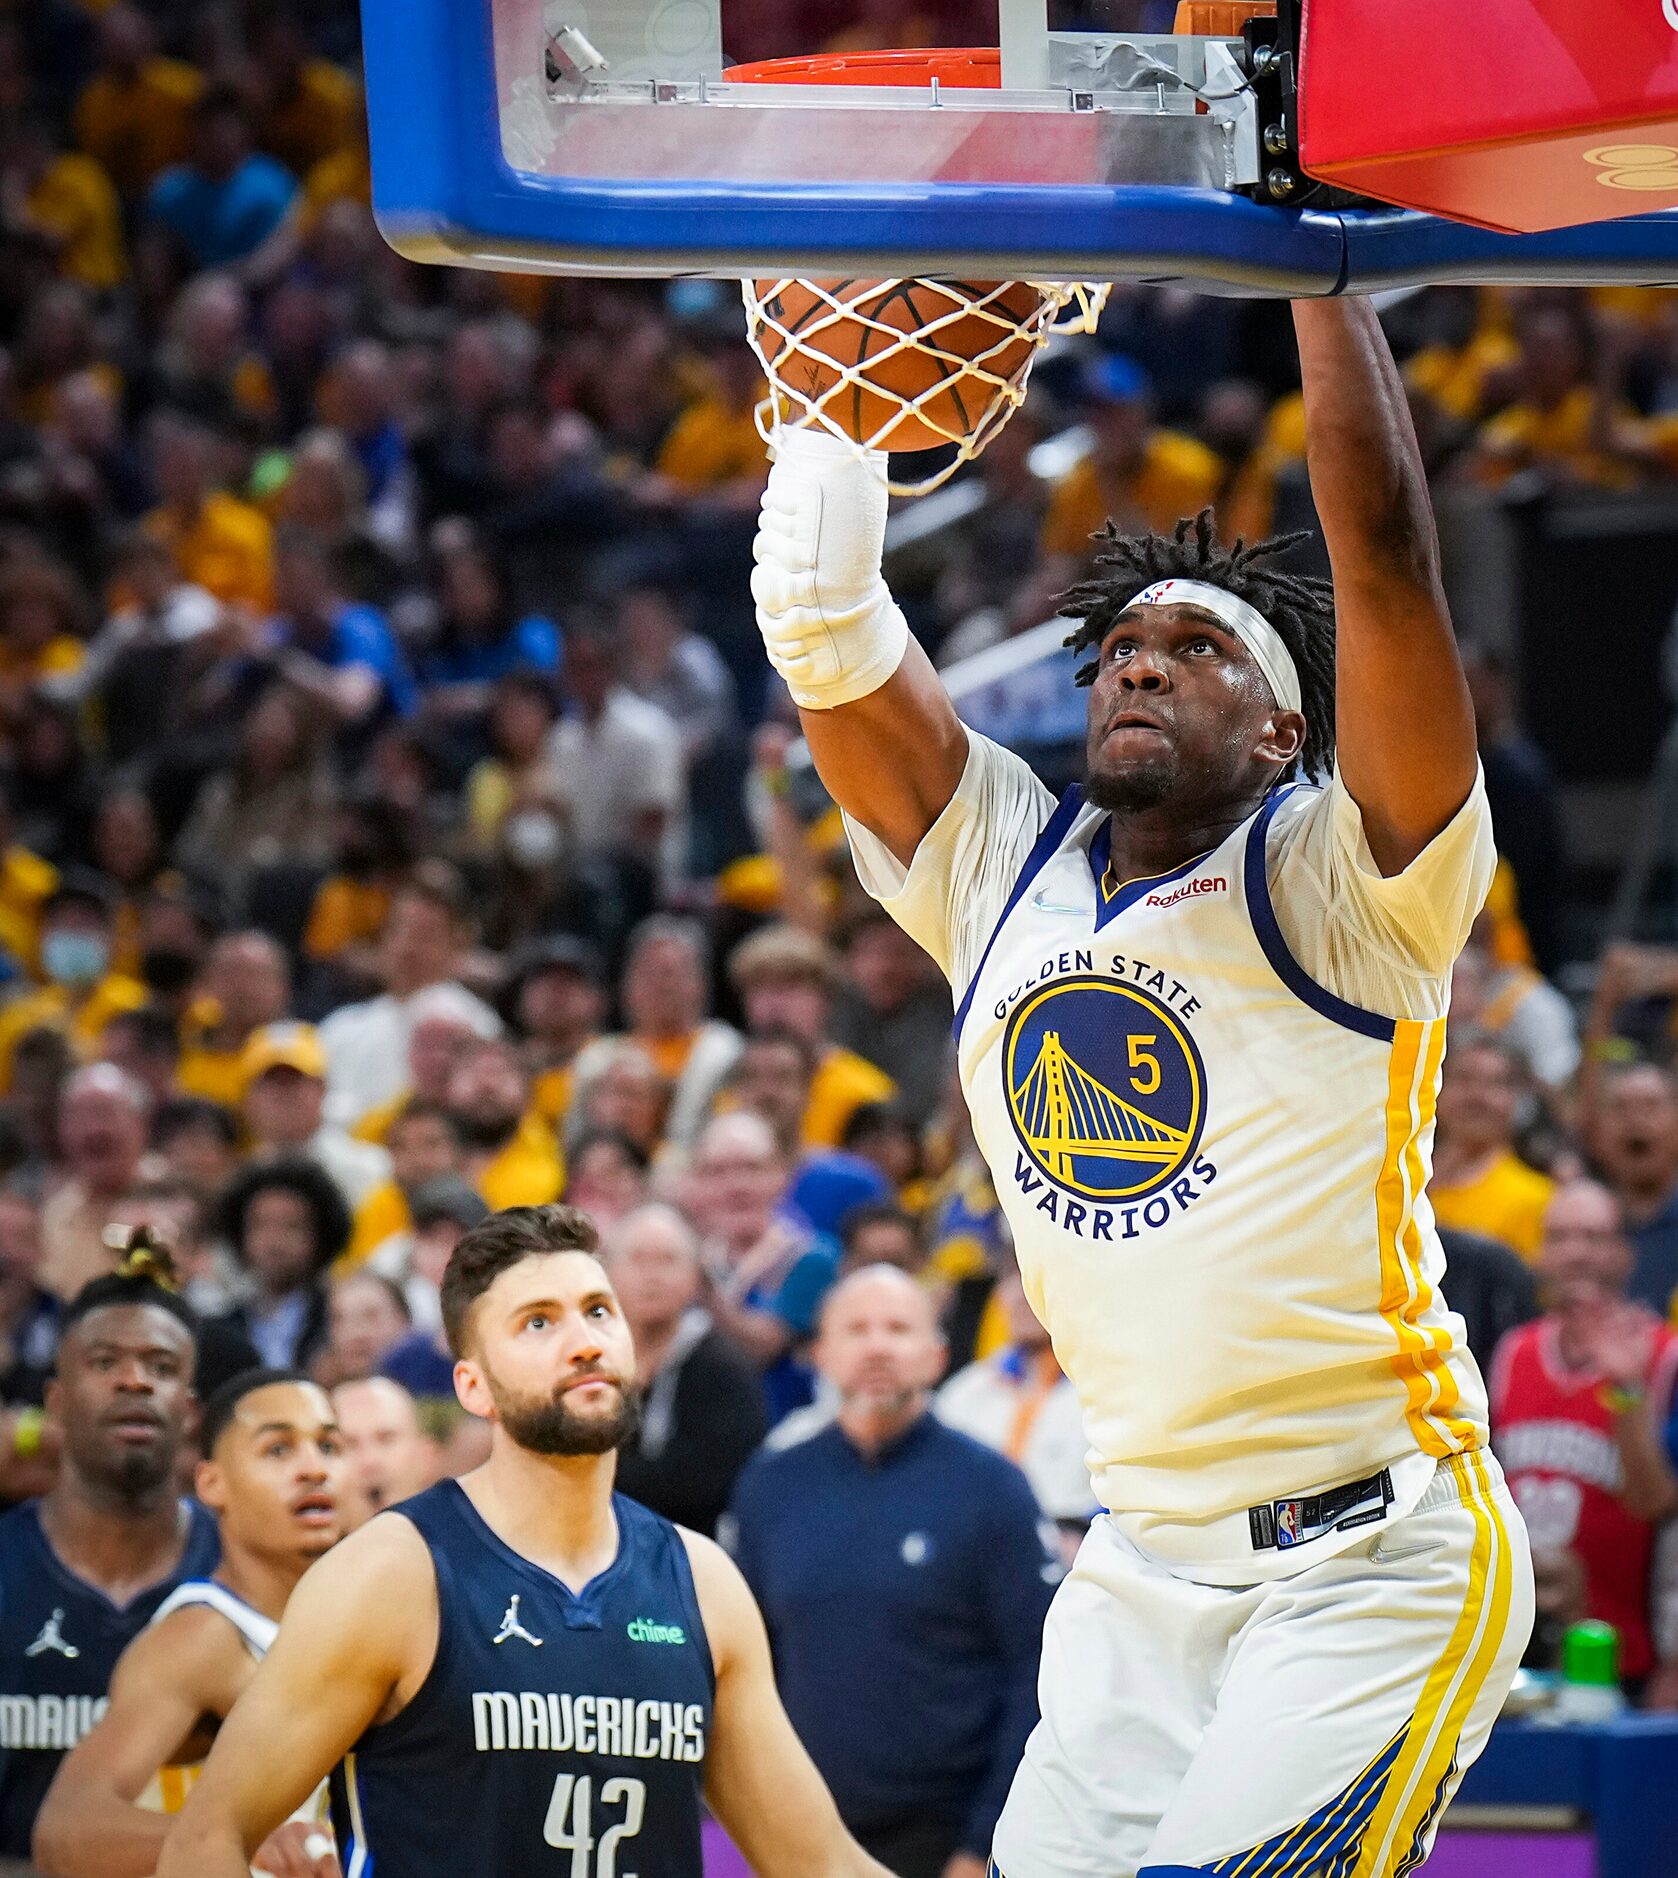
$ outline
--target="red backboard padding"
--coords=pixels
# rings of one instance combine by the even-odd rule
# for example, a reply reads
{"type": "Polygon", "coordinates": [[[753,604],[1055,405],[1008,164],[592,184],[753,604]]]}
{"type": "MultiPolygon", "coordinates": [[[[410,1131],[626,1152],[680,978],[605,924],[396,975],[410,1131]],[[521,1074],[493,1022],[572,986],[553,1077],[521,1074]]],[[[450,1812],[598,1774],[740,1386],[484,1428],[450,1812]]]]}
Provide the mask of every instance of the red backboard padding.
{"type": "Polygon", "coordinates": [[[1530,233],[1678,206],[1678,0],[1304,0],[1298,91],[1301,162],[1309,176],[1389,202],[1500,230],[1530,233]]]}

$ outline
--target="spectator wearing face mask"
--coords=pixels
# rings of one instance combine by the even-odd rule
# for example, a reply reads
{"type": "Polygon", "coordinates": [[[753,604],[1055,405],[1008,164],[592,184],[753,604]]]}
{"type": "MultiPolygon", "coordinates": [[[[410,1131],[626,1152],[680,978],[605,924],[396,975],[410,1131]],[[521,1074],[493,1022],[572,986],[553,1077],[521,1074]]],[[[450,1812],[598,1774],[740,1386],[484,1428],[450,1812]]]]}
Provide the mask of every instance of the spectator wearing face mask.
{"type": "Polygon", "coordinates": [[[40,958],[46,985],[0,1010],[0,1093],[10,1093],[11,1059],[19,1039],[30,1031],[44,1026],[64,1031],[81,1050],[91,1048],[116,1012],[139,1008],[149,1000],[144,984],[112,969],[113,933],[113,900],[101,875],[70,868],[41,905],[40,958]]]}

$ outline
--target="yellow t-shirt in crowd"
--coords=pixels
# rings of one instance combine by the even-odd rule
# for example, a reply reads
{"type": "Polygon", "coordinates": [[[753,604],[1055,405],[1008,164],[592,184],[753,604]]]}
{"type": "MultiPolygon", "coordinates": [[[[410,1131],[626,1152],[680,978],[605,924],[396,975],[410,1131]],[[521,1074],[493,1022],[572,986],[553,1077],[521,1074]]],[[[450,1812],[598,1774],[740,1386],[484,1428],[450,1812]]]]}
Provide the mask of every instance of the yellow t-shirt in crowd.
{"type": "Polygon", "coordinates": [[[390,894],[385,886],[358,882],[346,876],[334,875],[323,882],[316,892],[303,940],[303,951],[311,958],[328,960],[339,956],[352,945],[375,938],[383,926],[389,910],[390,894]]]}
{"type": "Polygon", "coordinates": [[[1286,469],[1305,460],[1305,420],[1303,395],[1295,391],[1279,399],[1269,412],[1255,448],[1237,472],[1220,510],[1221,534],[1227,539],[1261,540],[1271,533],[1278,479],[1286,469]]]}
{"type": "Polygon", "coordinates": [[[176,1070],[176,1085],[181,1094],[211,1101],[235,1111],[243,1101],[246,1079],[243,1068],[245,1042],[220,1048],[210,1041],[223,1016],[218,1000],[204,995],[194,1000],[181,1022],[182,1050],[176,1070]]]}
{"type": "Polygon", "coordinates": [[[1531,1264],[1537,1260],[1544,1216],[1557,1184],[1505,1149],[1476,1180],[1456,1185],[1429,1184],[1429,1196],[1439,1226],[1484,1234],[1507,1244],[1531,1264]]]}
{"type": "Polygon", "coordinates": [[[346,1249],[334,1265],[334,1272],[341,1275],[364,1264],[386,1239],[411,1229],[412,1219],[406,1196],[394,1181],[387,1181],[370,1190],[355,1211],[351,1239],[346,1249]]]}
{"type": "Polygon", "coordinates": [[[27,198],[28,215],[60,243],[58,271],[97,293],[117,287],[127,274],[120,202],[115,188],[102,166],[89,156],[71,152],[54,158],[27,198]]]}
{"type": "Polygon", "coordinates": [[[512,1140],[483,1166],[474,1184],[487,1205],[495,1212],[514,1206],[547,1204],[557,1199],[564,1185],[564,1167],[555,1133],[539,1115],[527,1112],[512,1140]]]}
{"type": "Polygon", "coordinates": [[[31,686],[50,676],[67,674],[78,669],[86,658],[86,649],[84,643],[70,635],[58,634],[34,652],[20,653],[0,638],[0,686],[31,686]]]}
{"type": "MultiPolygon", "coordinates": [[[[1492,452],[1510,451],[1563,467],[1581,481],[1609,488],[1630,487],[1636,480],[1634,469],[1594,448],[1590,437],[1596,397],[1591,386],[1581,384],[1569,391],[1552,410],[1544,411],[1523,401],[1512,405],[1489,420],[1481,429],[1481,439],[1492,452]]],[[[1501,462],[1495,454],[1481,460],[1477,470],[1483,480],[1496,486],[1514,472],[1514,465],[1501,462]]],[[[1628,406],[1616,414],[1616,422],[1624,429],[1636,429],[1639,419],[1628,406]]]]}
{"type": "Polygon", "coordinates": [[[708,488],[767,471],[766,446],[757,429],[753,409],[737,410],[708,392],[687,406],[676,420],[658,452],[655,465],[658,472],[689,488],[708,488]]]}
{"type": "Polygon", "coordinates": [[[878,1067],[853,1051],[837,1046],[829,1050],[815,1070],[800,1134],[805,1148],[837,1148],[852,1114],[863,1105],[887,1101],[896,1093],[896,1083],[878,1067]]]}
{"type": "Polygon", "coordinates": [[[574,1069],[571,1063],[551,1067],[538,1073],[532,1081],[531,1111],[557,1131],[562,1125],[570,1106],[574,1085],[574,1069]]]}
{"type": "Polygon", "coordinates": [[[45,1026],[65,1031],[80,1052],[91,1048],[113,1016],[146,1005],[150,996],[144,983],[113,972],[98,982],[79,1003],[74,1003],[68,988],[50,983],[0,1009],[0,1095],[10,1092],[13,1055],[18,1041],[32,1030],[45,1026]]]}
{"type": "Polygon", "coordinates": [[[104,166],[119,192],[137,197],[164,168],[184,161],[190,152],[193,111],[205,85],[202,73],[189,64],[162,56],[146,60],[131,80],[121,80],[109,73],[99,73],[84,87],[74,110],[73,135],[81,150],[104,166]]]}
{"type": "Polygon", "coordinates": [[[1090,551],[1090,539],[1109,518],[1138,511],[1150,530],[1169,532],[1180,518],[1196,514],[1215,500],[1223,478],[1222,460],[1208,447],[1183,433],[1161,429],[1149,436],[1140,469],[1121,483],[1108,483],[1092,457],[1082,458],[1055,488],[1043,526],[1041,544],[1044,553],[1083,556],[1090,551]]]}
{"type": "Polygon", "coordinates": [[[305,232],[311,230],[328,208],[341,201],[371,204],[371,179],[369,154],[365,144],[357,144],[334,152],[311,166],[304,181],[300,223],[305,232]]]}
{"type": "Polygon", "coordinates": [[[39,930],[41,905],[58,885],[59,872],[51,863],[22,846],[14,845],[0,854],[0,947],[32,977],[39,977],[39,930]]]}
{"type": "Polygon", "coordinates": [[[186,523],[173,509],[157,508],[144,521],[146,531],[168,547],[183,578],[197,583],[223,602],[242,602],[267,612],[274,604],[273,542],[271,525],[258,509],[219,489],[207,494],[196,516],[186,523]]]}
{"type": "Polygon", "coordinates": [[[1484,406],[1487,380],[1493,372],[1510,365],[1518,356],[1519,349],[1510,331],[1496,327],[1479,330],[1464,346],[1435,345],[1422,349],[1406,363],[1403,376],[1413,389],[1426,396],[1452,417],[1464,422],[1478,418],[1484,406]]]}
{"type": "Polygon", "coordinates": [[[355,144],[360,108],[359,89],[350,74],[328,60],[316,58],[306,61],[290,94],[266,115],[261,126],[261,144],[299,177],[307,176],[317,163],[355,144]]]}

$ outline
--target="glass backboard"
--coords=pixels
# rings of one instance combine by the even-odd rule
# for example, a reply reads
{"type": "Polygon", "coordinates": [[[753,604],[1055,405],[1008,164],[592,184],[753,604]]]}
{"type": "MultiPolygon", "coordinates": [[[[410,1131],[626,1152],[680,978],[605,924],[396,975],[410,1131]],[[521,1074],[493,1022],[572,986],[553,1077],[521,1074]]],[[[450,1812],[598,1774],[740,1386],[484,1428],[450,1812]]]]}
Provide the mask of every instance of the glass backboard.
{"type": "Polygon", "coordinates": [[[1427,279],[1662,280],[1678,277],[1678,221],[1656,214],[1545,237],[1504,237],[1402,211],[1351,208],[1276,189],[1287,165],[1286,61],[1253,55],[1267,28],[1240,35],[1154,32],[1155,0],[841,0],[363,0],[376,215],[390,242],[414,258],[513,269],[576,273],[898,275],[1059,280],[1183,279],[1214,291],[1291,294],[1360,290],[1427,279]],[[867,55],[870,47],[916,44],[983,47],[982,57],[931,67],[906,55],[894,69],[867,55]],[[836,69],[763,71],[765,60],[852,57],[836,69]]]}

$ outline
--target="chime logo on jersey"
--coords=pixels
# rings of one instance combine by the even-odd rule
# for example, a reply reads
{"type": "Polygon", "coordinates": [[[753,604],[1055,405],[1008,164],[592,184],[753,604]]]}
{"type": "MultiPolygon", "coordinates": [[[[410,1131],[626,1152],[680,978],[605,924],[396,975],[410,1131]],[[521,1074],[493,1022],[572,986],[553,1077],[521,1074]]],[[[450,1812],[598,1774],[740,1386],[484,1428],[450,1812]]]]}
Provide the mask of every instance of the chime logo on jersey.
{"type": "Polygon", "coordinates": [[[1003,1068],[1010,1118],[1031,1165],[1062,1189],[1099,1201],[1142,1200],[1184,1173],[1194,1156],[1205,1115],[1205,1076],[1198,1050],[1177,1015],[1139,986],[1091,976],[1051,981],[1019,1003],[1004,1035],[1003,1068]]]}

